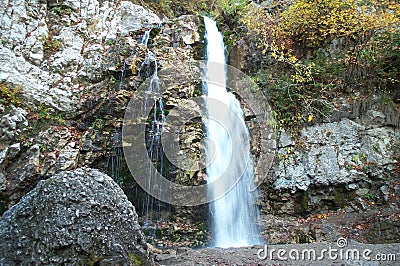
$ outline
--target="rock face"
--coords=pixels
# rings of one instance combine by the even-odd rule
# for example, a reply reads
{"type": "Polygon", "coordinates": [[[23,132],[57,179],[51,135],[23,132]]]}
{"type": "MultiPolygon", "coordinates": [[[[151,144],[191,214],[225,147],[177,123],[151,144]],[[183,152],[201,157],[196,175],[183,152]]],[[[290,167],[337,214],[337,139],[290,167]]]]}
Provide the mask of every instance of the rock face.
{"type": "Polygon", "coordinates": [[[263,192],[259,202],[265,229],[263,233],[268,242],[277,243],[299,243],[327,241],[331,242],[341,236],[345,235],[361,242],[376,243],[399,242],[396,232],[400,230],[397,220],[400,209],[398,193],[399,189],[398,178],[399,174],[398,157],[400,145],[400,132],[396,125],[397,120],[389,117],[390,113],[371,104],[367,110],[350,119],[345,115],[334,122],[327,122],[303,128],[298,136],[294,138],[284,131],[280,132],[276,160],[270,172],[270,179],[260,188],[263,192]]]}
{"type": "Polygon", "coordinates": [[[7,211],[0,221],[0,245],[0,265],[32,264],[39,265],[95,265],[106,265],[111,262],[126,265],[151,265],[152,255],[147,247],[144,236],[140,230],[135,209],[115,182],[108,176],[96,170],[87,168],[80,168],[70,172],[62,172],[40,183],[17,204],[7,211]]]}
{"type": "Polygon", "coordinates": [[[112,43],[117,36],[127,36],[142,29],[157,26],[162,22],[157,15],[129,1],[120,1],[116,3],[112,1],[12,1],[2,0],[0,14],[1,19],[0,30],[2,46],[0,50],[0,60],[2,67],[0,71],[0,81],[22,86],[25,100],[32,105],[46,104],[62,111],[75,111],[79,105],[80,95],[83,88],[79,81],[83,79],[94,80],[101,75],[100,70],[102,54],[105,50],[108,43],[112,43]]]}
{"type": "Polygon", "coordinates": [[[394,162],[393,146],[398,140],[400,136],[400,132],[391,127],[383,126],[373,128],[369,128],[345,118],[338,122],[326,123],[311,127],[304,128],[301,133],[301,138],[304,147],[296,148],[295,143],[285,132],[282,132],[280,138],[280,148],[278,152],[279,163],[275,169],[275,172],[278,178],[274,183],[274,188],[278,190],[290,190],[293,192],[300,190],[306,191],[311,185],[322,186],[328,186],[345,185],[350,189],[358,189],[357,181],[366,180],[368,175],[372,175],[383,180],[389,173],[389,169],[394,162]]]}
{"type": "MultiPolygon", "coordinates": [[[[112,111],[126,105],[131,93],[124,91],[111,96],[118,87],[114,75],[118,76],[126,58],[134,54],[144,30],[159,26],[161,21],[157,15],[141,6],[128,1],[1,1],[0,14],[1,21],[0,30],[1,41],[0,56],[0,87],[1,91],[0,106],[0,150],[2,154],[0,164],[0,213],[14,204],[40,180],[63,170],[72,170],[79,166],[91,164],[98,156],[90,156],[93,150],[98,151],[103,156],[108,145],[113,142],[113,136],[107,132],[103,135],[97,131],[105,126],[104,113],[99,114],[98,110],[107,103],[115,107],[112,111]],[[122,102],[116,105],[114,99],[122,102]],[[9,149],[9,145],[18,148],[9,149]]],[[[109,131],[121,126],[123,112],[118,112],[120,119],[109,131]]],[[[144,52],[135,57],[139,66],[144,59],[144,52]]],[[[112,112],[108,117],[114,117],[112,112]]]]}
{"type": "Polygon", "coordinates": [[[363,113],[359,118],[351,120],[345,117],[336,122],[329,122],[303,128],[296,140],[283,131],[280,132],[276,162],[272,168],[270,178],[265,191],[263,202],[271,205],[266,209],[270,212],[281,214],[298,214],[316,211],[322,209],[329,210],[342,207],[356,198],[356,196],[362,197],[368,194],[376,200],[381,199],[383,203],[385,196],[381,193],[384,187],[391,187],[398,173],[396,167],[399,149],[400,130],[395,126],[390,124],[385,114],[376,108],[370,107],[369,111],[363,113]]]}

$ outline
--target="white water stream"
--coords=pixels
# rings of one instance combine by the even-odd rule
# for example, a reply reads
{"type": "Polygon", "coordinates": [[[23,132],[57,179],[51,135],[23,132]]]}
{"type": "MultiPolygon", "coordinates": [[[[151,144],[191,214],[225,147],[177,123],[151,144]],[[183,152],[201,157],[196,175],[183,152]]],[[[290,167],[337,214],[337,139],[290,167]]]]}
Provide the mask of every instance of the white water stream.
{"type": "Polygon", "coordinates": [[[205,37],[207,42],[207,66],[203,80],[204,90],[208,97],[207,106],[208,117],[206,124],[206,133],[208,140],[206,147],[207,155],[207,182],[211,183],[223,178],[216,186],[210,186],[208,193],[219,199],[212,202],[210,206],[212,225],[213,245],[219,247],[233,247],[254,245],[259,242],[259,231],[257,226],[259,217],[258,209],[255,203],[256,192],[250,192],[249,187],[253,177],[253,164],[249,148],[249,133],[245,124],[243,112],[239,102],[232,93],[228,92],[226,88],[226,81],[225,50],[222,36],[213,20],[204,16],[206,33],[205,37]]]}

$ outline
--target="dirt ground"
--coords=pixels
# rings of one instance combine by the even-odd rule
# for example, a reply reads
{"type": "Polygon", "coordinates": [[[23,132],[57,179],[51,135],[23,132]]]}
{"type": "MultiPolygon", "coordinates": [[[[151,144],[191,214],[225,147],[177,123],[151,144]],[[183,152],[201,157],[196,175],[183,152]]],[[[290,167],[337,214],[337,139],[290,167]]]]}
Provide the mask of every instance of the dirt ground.
{"type": "Polygon", "coordinates": [[[244,265],[248,266],[263,265],[346,265],[363,265],[367,266],[384,265],[400,265],[400,243],[390,244],[363,244],[352,241],[347,242],[343,237],[339,243],[329,243],[296,244],[257,246],[238,248],[209,248],[197,249],[182,248],[174,250],[170,250],[161,254],[156,254],[156,262],[160,265],[177,265],[181,266],[210,265],[220,266],[224,265],[244,265]]]}

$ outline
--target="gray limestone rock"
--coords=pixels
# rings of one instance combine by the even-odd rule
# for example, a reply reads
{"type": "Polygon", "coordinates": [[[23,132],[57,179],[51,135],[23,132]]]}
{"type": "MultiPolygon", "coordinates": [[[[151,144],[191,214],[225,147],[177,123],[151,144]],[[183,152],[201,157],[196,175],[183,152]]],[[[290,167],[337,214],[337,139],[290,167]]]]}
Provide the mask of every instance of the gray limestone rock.
{"type": "Polygon", "coordinates": [[[304,146],[302,150],[298,150],[294,147],[288,147],[288,145],[293,145],[291,139],[285,135],[280,138],[278,153],[279,163],[273,168],[275,173],[276,179],[274,183],[274,188],[278,190],[290,189],[293,193],[297,190],[306,191],[311,185],[324,186],[332,186],[350,184],[354,186],[357,181],[361,180],[365,180],[367,175],[372,172],[376,175],[381,175],[389,170],[391,164],[395,163],[393,155],[394,155],[393,146],[398,141],[400,132],[392,127],[384,126],[375,127],[371,129],[366,130],[364,126],[345,118],[338,122],[326,123],[305,128],[301,131],[301,136],[304,146]]]}
{"type": "Polygon", "coordinates": [[[10,105],[10,109],[7,113],[0,117],[0,140],[7,141],[12,139],[18,136],[24,128],[28,126],[27,114],[28,115],[27,111],[21,108],[10,105]]]}
{"type": "Polygon", "coordinates": [[[0,0],[0,37],[1,41],[0,56],[0,82],[5,82],[21,87],[26,105],[35,106],[44,104],[61,111],[70,112],[76,111],[80,103],[81,84],[82,78],[99,81],[101,73],[102,53],[109,40],[139,32],[146,28],[156,27],[162,22],[157,15],[141,6],[134,4],[130,1],[105,1],[91,0],[77,1],[73,0],[51,2],[47,5],[46,1],[12,1],[0,0]]]}

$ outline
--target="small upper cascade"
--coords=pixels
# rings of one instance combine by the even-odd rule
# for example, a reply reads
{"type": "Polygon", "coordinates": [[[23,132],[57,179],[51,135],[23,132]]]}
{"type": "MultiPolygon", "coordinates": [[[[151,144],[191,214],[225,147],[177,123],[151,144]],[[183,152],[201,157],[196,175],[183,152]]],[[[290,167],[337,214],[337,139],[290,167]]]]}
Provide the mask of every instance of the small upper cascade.
{"type": "MultiPolygon", "coordinates": [[[[148,79],[147,87],[143,109],[148,110],[151,115],[151,121],[146,130],[147,131],[146,144],[149,158],[153,164],[158,165],[158,171],[162,174],[164,165],[163,164],[164,153],[162,148],[161,137],[162,128],[166,119],[163,98],[160,92],[160,81],[158,75],[158,67],[156,55],[148,48],[145,59],[139,68],[138,75],[144,79],[148,79]],[[153,103],[152,107],[149,103],[153,103]]],[[[148,225],[155,221],[155,213],[161,214],[161,207],[151,195],[147,194],[142,203],[142,210],[141,217],[143,220],[145,225],[148,225]]],[[[150,35],[150,30],[147,30],[141,39],[140,44],[147,47],[150,35]]],[[[150,170],[148,177],[148,186],[151,187],[153,185],[156,173],[150,170]]]]}
{"type": "Polygon", "coordinates": [[[150,34],[151,30],[146,30],[144,34],[141,39],[140,43],[138,43],[147,47],[150,36],[150,34]]]}

